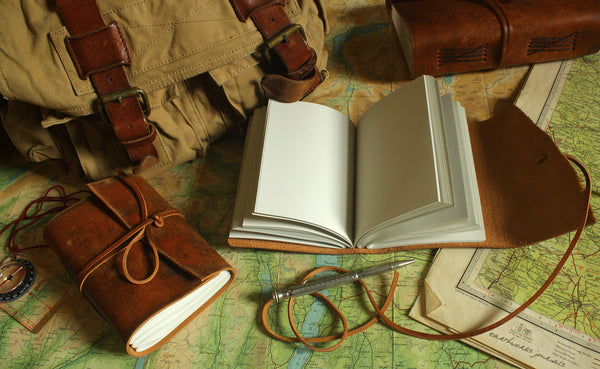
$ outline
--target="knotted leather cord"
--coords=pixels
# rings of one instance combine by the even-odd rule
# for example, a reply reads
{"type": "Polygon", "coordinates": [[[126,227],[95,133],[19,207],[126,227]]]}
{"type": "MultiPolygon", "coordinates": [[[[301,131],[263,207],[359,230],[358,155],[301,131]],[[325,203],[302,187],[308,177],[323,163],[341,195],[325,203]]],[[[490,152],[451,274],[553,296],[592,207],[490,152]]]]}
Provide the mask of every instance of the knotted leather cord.
{"type": "Polygon", "coordinates": [[[4,226],[0,232],[1,235],[10,228],[11,228],[7,242],[7,247],[11,254],[13,260],[17,258],[23,251],[31,249],[46,247],[48,245],[40,245],[24,247],[20,247],[16,240],[17,236],[20,231],[33,225],[49,214],[53,214],[61,211],[67,208],[73,203],[82,200],[76,196],[83,194],[89,194],[89,191],[83,190],[67,194],[63,186],[57,185],[47,190],[43,196],[34,200],[27,205],[18,218],[4,226]],[[58,202],[62,204],[43,211],[44,205],[49,202],[58,202]],[[56,191],[60,194],[57,196],[49,196],[52,191],[56,191]]]}
{"type": "MultiPolygon", "coordinates": [[[[577,159],[569,155],[564,155],[582,171],[585,181],[585,204],[581,221],[574,236],[564,254],[553,271],[542,286],[523,304],[503,318],[485,327],[471,331],[455,334],[431,334],[406,328],[395,323],[385,315],[385,311],[390,303],[396,288],[399,274],[394,270],[394,277],[388,295],[382,308],[377,305],[369,289],[363,281],[358,280],[365,290],[371,304],[376,311],[377,315],[367,323],[349,332],[344,324],[344,331],[341,335],[311,338],[302,338],[296,328],[292,316],[293,297],[288,301],[288,318],[293,331],[296,336],[295,338],[281,336],[275,333],[269,326],[267,320],[267,310],[273,302],[272,298],[265,303],[262,312],[262,323],[269,335],[284,342],[301,342],[311,349],[317,351],[330,351],[340,346],[345,338],[365,330],[377,321],[381,320],[395,331],[415,337],[420,338],[439,341],[460,340],[485,333],[498,327],[516,316],[530,306],[547,288],[559,273],[574,249],[587,223],[592,189],[591,179],[589,173],[583,164],[577,159]],[[318,348],[308,343],[315,342],[328,342],[335,339],[341,339],[336,345],[325,349],[318,348]]],[[[327,270],[346,272],[345,269],[335,267],[324,266],[315,269],[303,278],[303,282],[320,272],[327,270]]],[[[333,308],[337,315],[345,322],[342,312],[326,297],[318,292],[314,296],[320,298],[333,308]]]]}
{"type": "Polygon", "coordinates": [[[142,193],[136,183],[127,176],[121,173],[118,178],[131,189],[134,193],[139,205],[141,222],[127,232],[116,241],[110,245],[97,256],[85,265],[78,274],[76,279],[78,282],[80,291],[83,291],[83,285],[87,278],[99,267],[119,253],[124,252],[121,261],[123,275],[128,281],[134,284],[143,284],[152,280],[156,275],[159,269],[160,261],[158,251],[152,242],[143,242],[151,247],[154,259],[154,268],[151,274],[147,277],[143,279],[134,279],[129,272],[127,261],[132,246],[146,237],[146,230],[148,226],[152,225],[159,228],[164,226],[164,219],[173,216],[179,216],[184,217],[182,213],[175,209],[169,209],[160,211],[148,218],[148,210],[146,201],[142,193]]]}
{"type": "MultiPolygon", "coordinates": [[[[343,314],[332,302],[332,301],[320,293],[316,292],[311,295],[322,300],[331,307],[341,320],[343,325],[343,332],[340,334],[321,337],[307,338],[302,337],[295,326],[292,311],[295,300],[292,296],[288,301],[288,318],[295,337],[288,337],[279,335],[271,329],[267,322],[267,316],[270,305],[275,301],[271,298],[267,301],[262,310],[262,319],[263,325],[268,334],[281,341],[290,343],[297,342],[301,342],[308,347],[315,351],[324,352],[332,351],[340,346],[346,338],[362,332],[376,323],[380,319],[376,316],[366,323],[352,330],[348,330],[347,321],[343,314]],[[339,340],[335,345],[325,348],[320,348],[310,344],[312,343],[324,343],[332,341],[337,339],[339,340]]],[[[305,276],[301,281],[302,284],[317,274],[326,271],[335,271],[344,273],[349,271],[340,267],[330,266],[323,266],[312,271],[305,276]]],[[[380,311],[385,312],[393,300],[393,296],[400,275],[395,271],[393,280],[388,294],[380,311]]],[[[356,281],[361,284],[364,289],[368,291],[368,288],[363,280],[356,281]]]]}

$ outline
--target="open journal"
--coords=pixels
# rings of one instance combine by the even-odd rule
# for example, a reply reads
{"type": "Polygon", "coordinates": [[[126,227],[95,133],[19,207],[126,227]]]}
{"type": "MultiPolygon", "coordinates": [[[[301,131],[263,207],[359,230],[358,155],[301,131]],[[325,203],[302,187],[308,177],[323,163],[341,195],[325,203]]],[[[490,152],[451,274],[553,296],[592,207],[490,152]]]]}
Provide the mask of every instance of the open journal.
{"type": "Polygon", "coordinates": [[[448,95],[441,96],[436,82],[431,76],[423,76],[403,86],[370,107],[355,125],[344,114],[328,107],[308,102],[284,103],[270,101],[266,107],[256,111],[249,125],[229,238],[232,244],[241,239],[335,248],[385,248],[418,244],[457,242],[476,242],[485,240],[483,219],[468,129],[464,109],[448,95]]]}

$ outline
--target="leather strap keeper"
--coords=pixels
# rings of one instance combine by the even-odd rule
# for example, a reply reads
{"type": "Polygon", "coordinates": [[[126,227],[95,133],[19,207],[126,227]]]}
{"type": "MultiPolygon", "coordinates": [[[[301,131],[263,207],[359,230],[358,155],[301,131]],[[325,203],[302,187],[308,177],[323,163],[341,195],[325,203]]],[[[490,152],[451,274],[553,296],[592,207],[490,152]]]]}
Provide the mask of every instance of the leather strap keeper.
{"type": "Polygon", "coordinates": [[[65,40],[69,52],[81,79],[87,79],[90,74],[96,73],[121,65],[127,65],[131,64],[131,57],[125,39],[119,26],[116,22],[112,22],[104,27],[83,35],[67,37],[65,40]],[[97,51],[102,49],[102,53],[97,51]]]}
{"type": "Polygon", "coordinates": [[[126,42],[120,29],[116,23],[106,24],[95,0],[55,0],[63,20],[71,34],[65,41],[80,78],[85,79],[89,77],[96,92],[100,97],[101,104],[100,109],[107,121],[112,125],[115,135],[122,145],[126,152],[135,172],[140,172],[150,167],[158,162],[158,154],[153,144],[155,133],[151,123],[147,120],[146,115],[137,95],[125,94],[121,92],[132,90],[124,66],[132,63],[126,42]],[[117,96],[113,99],[103,99],[104,96],[117,96]]]}

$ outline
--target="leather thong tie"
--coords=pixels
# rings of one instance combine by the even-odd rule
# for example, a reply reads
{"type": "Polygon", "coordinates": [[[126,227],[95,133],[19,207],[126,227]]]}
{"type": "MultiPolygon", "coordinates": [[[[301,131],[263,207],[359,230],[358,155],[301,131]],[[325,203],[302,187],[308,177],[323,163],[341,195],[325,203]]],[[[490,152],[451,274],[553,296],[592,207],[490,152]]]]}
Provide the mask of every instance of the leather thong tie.
{"type": "Polygon", "coordinates": [[[160,262],[158,251],[155,245],[149,241],[144,239],[147,235],[147,228],[153,226],[159,228],[163,227],[165,219],[174,216],[185,217],[182,213],[175,209],[169,209],[160,211],[152,215],[148,214],[148,209],[145,198],[135,183],[127,176],[122,174],[117,177],[135,193],[140,210],[140,221],[136,226],[132,227],[123,235],[117,240],[110,245],[83,267],[76,278],[80,291],[83,291],[83,286],[87,278],[99,267],[112,258],[122,252],[121,262],[122,272],[124,276],[130,283],[137,284],[144,284],[151,281],[158,273],[160,262]],[[145,245],[149,246],[153,254],[153,270],[150,275],[142,279],[137,279],[130,275],[128,264],[128,259],[131,248],[139,241],[144,241],[145,245]]]}

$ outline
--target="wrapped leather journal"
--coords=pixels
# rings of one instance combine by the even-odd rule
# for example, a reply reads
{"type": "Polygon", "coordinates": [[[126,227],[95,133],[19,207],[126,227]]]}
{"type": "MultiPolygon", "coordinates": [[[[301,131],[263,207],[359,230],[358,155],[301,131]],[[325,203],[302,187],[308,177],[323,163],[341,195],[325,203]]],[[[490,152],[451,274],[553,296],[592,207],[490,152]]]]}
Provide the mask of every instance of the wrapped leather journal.
{"type": "Polygon", "coordinates": [[[522,1],[517,0],[387,0],[388,15],[392,24],[392,33],[404,55],[411,78],[424,74],[437,75],[465,72],[571,58],[594,53],[600,48],[600,3],[596,0],[575,0],[571,1],[549,0],[522,1]]]}
{"type": "Polygon", "coordinates": [[[141,176],[120,176],[89,184],[92,195],[63,211],[49,222],[44,232],[44,236],[50,248],[56,252],[66,270],[73,276],[81,291],[89,300],[95,308],[125,341],[128,354],[136,357],[145,355],[157,349],[215,300],[230,286],[236,275],[235,270],[188,225],[181,212],[171,207],[141,176]]]}

